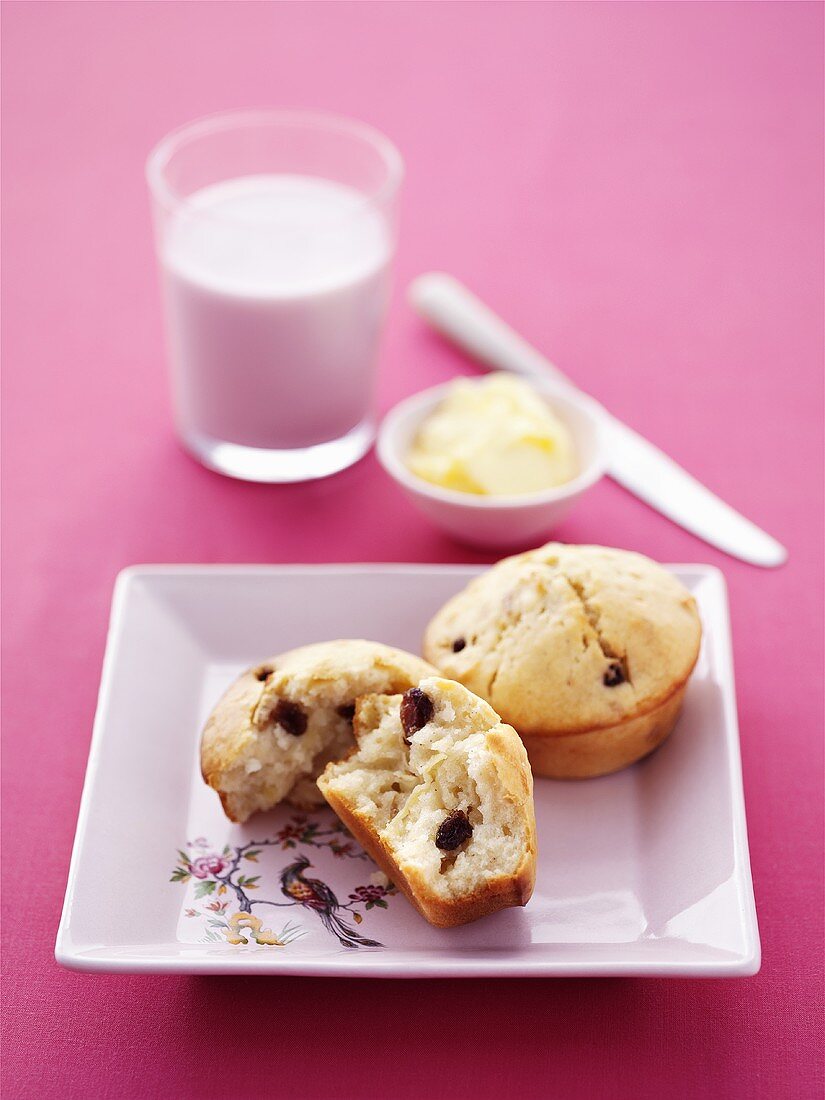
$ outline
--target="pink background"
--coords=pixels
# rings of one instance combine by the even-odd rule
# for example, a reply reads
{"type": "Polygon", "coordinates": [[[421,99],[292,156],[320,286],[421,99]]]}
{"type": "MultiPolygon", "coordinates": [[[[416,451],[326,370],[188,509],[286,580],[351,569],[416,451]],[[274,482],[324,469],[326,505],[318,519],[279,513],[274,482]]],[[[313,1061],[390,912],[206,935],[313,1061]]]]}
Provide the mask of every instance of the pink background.
{"type": "Polygon", "coordinates": [[[525,4],[5,3],[3,10],[5,641],[3,840],[5,1096],[238,1096],[819,1097],[821,911],[822,87],[821,4],[525,4]],[[461,276],[604,403],[790,547],[790,564],[775,573],[756,570],[715,553],[606,481],[558,533],[567,540],[631,546],[665,561],[709,561],[724,569],[730,588],[752,859],[765,961],[757,978],[726,981],[602,981],[394,982],[85,976],[58,968],[52,955],[87,755],[113,580],[120,567],[138,562],[486,561],[424,525],[369,458],[330,482],[286,489],[233,483],[202,470],[179,451],[171,431],[143,164],[148,149],[170,127],[217,109],[271,104],[329,108],[371,121],[398,142],[408,166],[396,300],[383,354],[380,406],[472,367],[417,324],[399,293],[417,272],[440,267],[461,276]]]}

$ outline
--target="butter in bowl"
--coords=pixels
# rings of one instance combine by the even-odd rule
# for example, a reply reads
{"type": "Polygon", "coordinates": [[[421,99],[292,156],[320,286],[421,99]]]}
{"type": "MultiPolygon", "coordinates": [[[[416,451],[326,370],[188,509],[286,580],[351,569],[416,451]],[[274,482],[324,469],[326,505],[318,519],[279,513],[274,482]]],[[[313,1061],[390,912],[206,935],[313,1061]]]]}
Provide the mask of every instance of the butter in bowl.
{"type": "Polygon", "coordinates": [[[378,457],[387,472],[429,519],[462,542],[494,548],[527,546],[552,529],[606,470],[597,406],[586,396],[562,392],[549,380],[525,380],[502,372],[478,379],[461,379],[421,392],[401,402],[385,417],[378,436],[378,457]]]}

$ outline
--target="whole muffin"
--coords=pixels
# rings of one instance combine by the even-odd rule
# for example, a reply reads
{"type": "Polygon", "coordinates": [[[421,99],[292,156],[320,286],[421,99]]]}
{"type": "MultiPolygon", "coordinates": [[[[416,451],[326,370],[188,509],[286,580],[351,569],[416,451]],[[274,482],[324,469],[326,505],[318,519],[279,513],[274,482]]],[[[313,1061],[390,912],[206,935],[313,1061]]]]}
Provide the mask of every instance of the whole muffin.
{"type": "Polygon", "coordinates": [[[550,545],[502,560],[447,603],[430,622],[424,640],[424,656],[445,676],[459,681],[486,700],[522,736],[535,774],[559,778],[585,778],[614,772],[652,752],[670,733],[680,712],[686,686],[698,656],[702,629],[694,599],[681,583],[658,564],[637,553],[594,546],[550,545]]]}
{"type": "Polygon", "coordinates": [[[206,721],[201,743],[201,767],[204,780],[217,791],[227,817],[241,823],[255,812],[270,809],[284,799],[303,809],[324,802],[314,781],[329,761],[340,759],[354,748],[352,726],[355,698],[366,693],[401,693],[435,671],[417,656],[377,643],[361,640],[337,640],[305,646],[264,661],[244,672],[227,690],[206,721]]]}

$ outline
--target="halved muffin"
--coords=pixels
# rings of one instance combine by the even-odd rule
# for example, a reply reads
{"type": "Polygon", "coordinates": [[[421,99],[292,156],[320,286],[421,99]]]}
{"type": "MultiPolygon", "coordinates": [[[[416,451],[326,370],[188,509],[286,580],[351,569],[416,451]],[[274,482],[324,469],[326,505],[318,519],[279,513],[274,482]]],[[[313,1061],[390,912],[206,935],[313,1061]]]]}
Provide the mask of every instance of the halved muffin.
{"type": "Polygon", "coordinates": [[[378,643],[361,640],[337,640],[305,646],[272,658],[245,671],[228,689],[208,718],[201,741],[201,767],[204,780],[218,792],[226,815],[233,821],[244,822],[255,812],[270,809],[284,799],[303,809],[323,802],[314,780],[328,761],[343,758],[353,747],[352,720],[356,697],[365,693],[402,691],[435,670],[420,658],[378,643]]]}
{"type": "Polygon", "coordinates": [[[492,707],[456,682],[429,676],[402,695],[372,694],[358,700],[353,724],[357,748],[344,762],[328,764],[317,783],[324,797],[362,846],[432,925],[447,927],[465,923],[503,908],[527,904],[534,886],[536,865],[536,837],[531,772],[524,747],[514,729],[502,723],[492,707]]]}

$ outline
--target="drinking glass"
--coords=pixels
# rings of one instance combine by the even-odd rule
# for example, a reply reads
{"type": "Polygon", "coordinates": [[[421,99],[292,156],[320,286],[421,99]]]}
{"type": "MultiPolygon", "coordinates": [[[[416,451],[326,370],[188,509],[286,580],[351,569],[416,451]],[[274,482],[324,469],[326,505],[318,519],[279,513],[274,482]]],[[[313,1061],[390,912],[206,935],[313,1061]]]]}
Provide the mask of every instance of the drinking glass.
{"type": "Polygon", "coordinates": [[[164,137],[146,162],[162,287],[176,429],[184,447],[207,467],[240,479],[268,482],[291,482],[326,476],[351,465],[367,451],[374,439],[373,394],[380,339],[388,303],[391,262],[395,248],[398,192],[404,169],[400,155],[388,139],[366,124],[330,115],[299,111],[229,112],[187,125],[164,137]]]}

